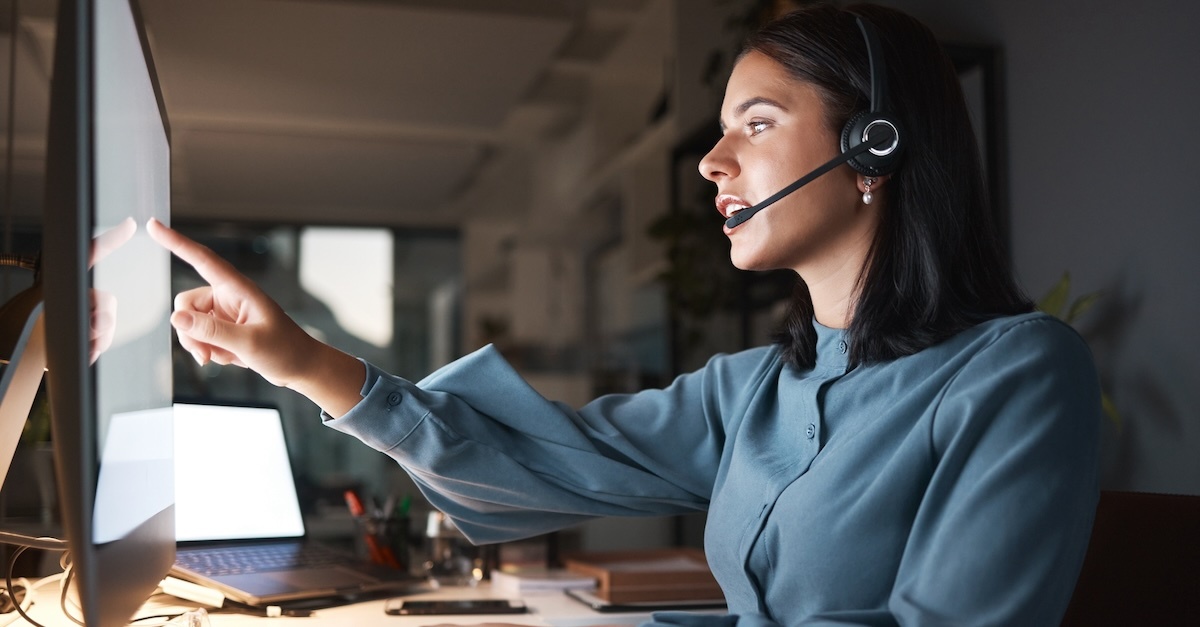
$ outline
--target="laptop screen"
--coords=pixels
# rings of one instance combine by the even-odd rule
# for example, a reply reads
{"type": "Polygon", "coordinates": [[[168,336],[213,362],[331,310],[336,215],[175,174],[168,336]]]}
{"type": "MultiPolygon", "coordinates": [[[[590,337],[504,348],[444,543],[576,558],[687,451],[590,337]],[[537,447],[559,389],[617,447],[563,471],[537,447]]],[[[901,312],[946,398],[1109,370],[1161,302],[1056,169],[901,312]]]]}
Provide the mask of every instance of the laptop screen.
{"type": "Polygon", "coordinates": [[[301,537],[305,533],[279,412],[273,408],[187,404],[174,404],[176,541],[229,540],[301,537]]]}

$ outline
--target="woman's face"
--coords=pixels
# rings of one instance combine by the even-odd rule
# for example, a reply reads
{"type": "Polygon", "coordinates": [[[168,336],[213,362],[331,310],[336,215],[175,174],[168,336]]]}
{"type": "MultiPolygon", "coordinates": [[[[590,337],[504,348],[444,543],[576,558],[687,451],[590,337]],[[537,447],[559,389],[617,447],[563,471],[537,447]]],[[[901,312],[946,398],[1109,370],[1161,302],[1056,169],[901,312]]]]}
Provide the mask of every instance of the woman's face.
{"type": "MultiPolygon", "coordinates": [[[[717,184],[716,208],[726,219],[739,208],[754,206],[840,153],[838,134],[826,124],[825,107],[815,87],[790,77],[783,66],[764,54],[751,51],[736,64],[728,83],[721,111],[722,137],[700,163],[701,175],[717,184]]],[[[860,174],[843,164],[773,204],[733,229],[724,229],[731,242],[731,260],[736,267],[746,270],[793,269],[811,285],[835,274],[857,276],[867,256],[876,225],[878,203],[863,205],[860,174]]]]}

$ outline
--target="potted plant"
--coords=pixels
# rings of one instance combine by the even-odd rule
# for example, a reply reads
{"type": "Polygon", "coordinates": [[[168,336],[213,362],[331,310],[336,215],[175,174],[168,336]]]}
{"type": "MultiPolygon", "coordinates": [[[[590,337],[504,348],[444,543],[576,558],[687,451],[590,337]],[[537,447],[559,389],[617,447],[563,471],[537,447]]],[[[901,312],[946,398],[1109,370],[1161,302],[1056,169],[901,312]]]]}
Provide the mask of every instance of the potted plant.
{"type": "MultiPolygon", "coordinates": [[[[1102,291],[1096,291],[1071,299],[1071,280],[1069,272],[1064,272],[1059,281],[1035,304],[1038,310],[1061,319],[1068,324],[1072,325],[1092,308],[1102,295],[1102,291]]],[[[1120,429],[1121,423],[1121,416],[1108,394],[1102,390],[1101,395],[1102,408],[1106,416],[1120,429]]]]}

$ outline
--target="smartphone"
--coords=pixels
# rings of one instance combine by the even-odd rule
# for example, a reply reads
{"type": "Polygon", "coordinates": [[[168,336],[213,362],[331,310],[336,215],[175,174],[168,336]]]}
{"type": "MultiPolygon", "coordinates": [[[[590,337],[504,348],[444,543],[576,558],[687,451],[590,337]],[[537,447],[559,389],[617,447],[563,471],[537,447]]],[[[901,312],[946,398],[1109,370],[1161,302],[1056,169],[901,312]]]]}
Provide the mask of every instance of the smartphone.
{"type": "Polygon", "coordinates": [[[459,599],[413,600],[401,598],[392,598],[385,602],[385,614],[405,616],[414,615],[490,614],[514,614],[527,612],[527,608],[522,601],[505,599],[459,599]]]}

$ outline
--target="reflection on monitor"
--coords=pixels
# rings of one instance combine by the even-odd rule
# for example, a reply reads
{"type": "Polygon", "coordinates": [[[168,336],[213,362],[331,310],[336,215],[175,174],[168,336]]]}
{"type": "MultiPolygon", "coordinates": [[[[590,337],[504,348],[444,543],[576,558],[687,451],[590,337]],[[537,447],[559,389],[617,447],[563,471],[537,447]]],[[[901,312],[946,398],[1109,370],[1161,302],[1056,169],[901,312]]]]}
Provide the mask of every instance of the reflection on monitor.
{"type": "Polygon", "coordinates": [[[169,130],[139,13],[129,0],[65,0],[60,2],[52,88],[46,183],[44,273],[47,362],[63,521],[73,562],[75,588],[87,626],[125,625],[165,575],[174,559],[174,517],[169,255],[149,239],[144,225],[153,217],[169,225],[169,130]]]}

